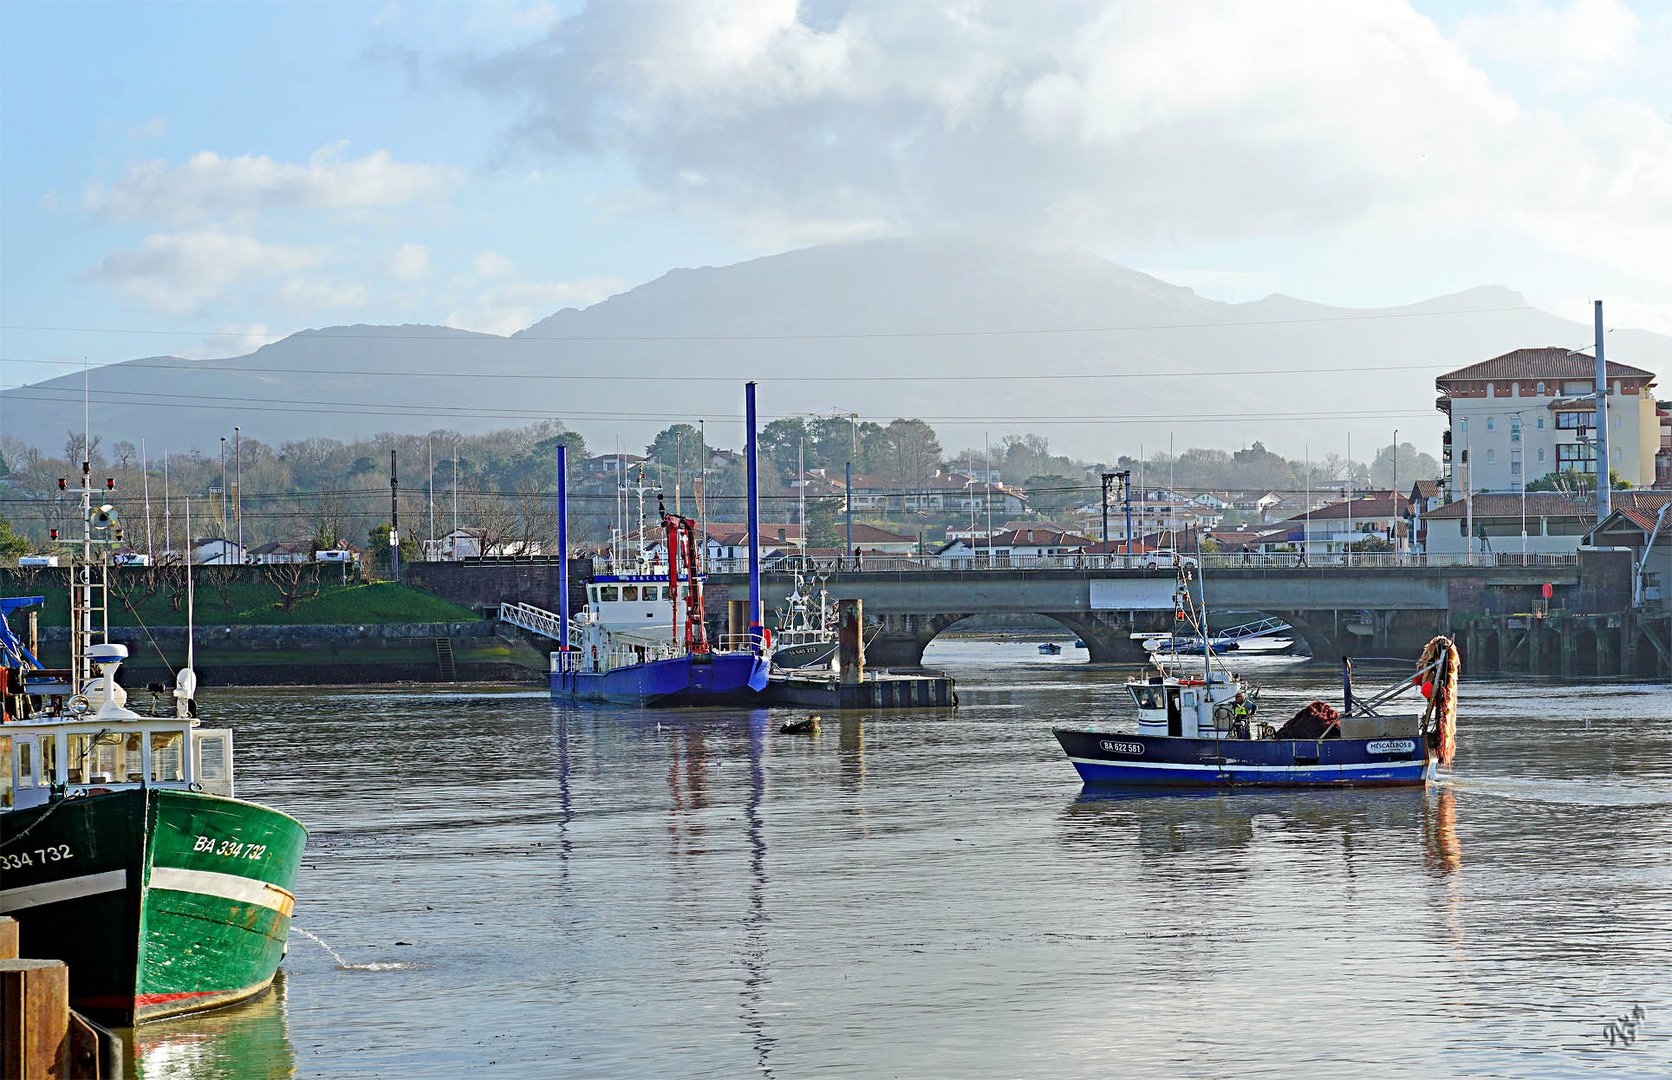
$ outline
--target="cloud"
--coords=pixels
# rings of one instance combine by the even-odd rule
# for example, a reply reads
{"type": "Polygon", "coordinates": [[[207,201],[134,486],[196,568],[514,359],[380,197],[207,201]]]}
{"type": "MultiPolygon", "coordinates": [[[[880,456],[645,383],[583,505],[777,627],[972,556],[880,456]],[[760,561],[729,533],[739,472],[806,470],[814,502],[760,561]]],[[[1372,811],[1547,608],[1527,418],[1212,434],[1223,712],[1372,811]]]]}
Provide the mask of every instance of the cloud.
{"type": "Polygon", "coordinates": [[[99,217],[116,221],[162,220],[174,223],[194,223],[228,218],[248,218],[272,210],[365,208],[398,205],[445,187],[451,180],[451,171],[442,167],[398,162],[383,149],[358,159],[340,159],[341,144],[315,151],[306,164],[279,162],[267,156],[245,155],[226,159],[212,151],[200,151],[176,167],[159,160],[132,164],[123,178],[110,186],[91,184],[83,191],[82,206],[99,217]]]}
{"type": "Polygon", "coordinates": [[[368,299],[368,290],[362,286],[319,280],[293,278],[280,286],[276,293],[277,299],[288,308],[304,311],[356,308],[364,306],[368,299]]]}
{"type": "Polygon", "coordinates": [[[152,308],[172,315],[195,312],[240,283],[269,276],[294,273],[320,264],[322,256],[311,250],[264,244],[252,238],[211,229],[184,233],[148,235],[137,250],[116,250],[107,254],[90,273],[91,278],[133,297],[152,308]]]}
{"type": "Polygon", "coordinates": [[[263,346],[281,339],[284,335],[276,333],[263,323],[250,324],[224,324],[215,335],[202,338],[198,345],[178,351],[178,355],[187,359],[214,359],[244,356],[263,346]]]}
{"type": "Polygon", "coordinates": [[[447,317],[443,324],[458,328],[503,335],[512,334],[564,307],[585,307],[623,290],[627,286],[620,280],[612,277],[592,276],[571,282],[535,283],[516,282],[482,293],[447,317]]]}
{"type": "Polygon", "coordinates": [[[167,119],[161,116],[156,116],[137,124],[129,129],[127,134],[130,141],[139,141],[159,138],[166,134],[168,128],[167,119]]]}
{"type": "Polygon", "coordinates": [[[476,272],[482,278],[493,278],[506,276],[513,272],[515,268],[511,260],[492,251],[483,251],[475,257],[474,264],[476,272]]]}
{"type": "Polygon", "coordinates": [[[430,270],[430,249],[425,245],[414,243],[406,243],[396,250],[391,260],[390,270],[397,279],[404,281],[415,281],[427,276],[430,270]]]}
{"type": "Polygon", "coordinates": [[[1472,55],[1483,60],[1523,67],[1557,90],[1591,86],[1606,79],[1611,70],[1630,64],[1636,53],[1641,24],[1636,15],[1619,0],[1574,0],[1562,7],[1522,0],[1507,10],[1493,14],[1466,16],[1458,22],[1457,39],[1472,55]]]}
{"type": "Polygon", "coordinates": [[[463,69],[471,83],[516,104],[515,142],[558,159],[599,158],[626,162],[640,188],[681,211],[726,222],[760,246],[946,227],[1019,232],[1115,249],[1163,244],[1339,234],[1368,222],[1394,238],[1462,228],[1505,229],[1538,244],[1550,222],[1579,222],[1598,208],[1623,233],[1646,216],[1666,224],[1672,202],[1658,197],[1672,172],[1665,122],[1650,110],[1597,101],[1609,119],[1593,131],[1576,115],[1529,108],[1472,61],[1469,48],[1498,27],[1515,54],[1532,57],[1574,21],[1599,12],[1607,26],[1580,34],[1584,55],[1607,57],[1630,47],[1630,13],[1605,0],[1512,9],[1503,24],[1474,23],[1460,43],[1400,0],[1347,4],[1323,0],[1065,1],[1025,6],[1002,0],[949,0],[943,3],[650,0],[636,5],[591,4],[536,42],[483,55],[463,69]]]}

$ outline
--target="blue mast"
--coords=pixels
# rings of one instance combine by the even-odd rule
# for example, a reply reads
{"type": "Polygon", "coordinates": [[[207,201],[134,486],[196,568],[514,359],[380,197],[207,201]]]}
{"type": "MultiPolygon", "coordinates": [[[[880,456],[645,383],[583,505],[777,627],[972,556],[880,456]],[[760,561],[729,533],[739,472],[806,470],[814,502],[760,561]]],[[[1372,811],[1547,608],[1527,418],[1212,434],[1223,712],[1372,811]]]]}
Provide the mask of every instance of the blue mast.
{"type": "Polygon", "coordinates": [[[560,650],[569,649],[570,605],[567,532],[567,486],[566,447],[560,443],[556,448],[557,480],[557,492],[559,516],[558,526],[559,568],[559,610],[563,637],[560,642],[560,650]]]}
{"type": "Polygon", "coordinates": [[[751,381],[746,384],[746,458],[747,480],[747,526],[749,538],[749,615],[748,632],[751,650],[761,652],[764,646],[764,636],[762,622],[759,547],[758,476],[758,451],[756,433],[756,383],[751,381]]]}

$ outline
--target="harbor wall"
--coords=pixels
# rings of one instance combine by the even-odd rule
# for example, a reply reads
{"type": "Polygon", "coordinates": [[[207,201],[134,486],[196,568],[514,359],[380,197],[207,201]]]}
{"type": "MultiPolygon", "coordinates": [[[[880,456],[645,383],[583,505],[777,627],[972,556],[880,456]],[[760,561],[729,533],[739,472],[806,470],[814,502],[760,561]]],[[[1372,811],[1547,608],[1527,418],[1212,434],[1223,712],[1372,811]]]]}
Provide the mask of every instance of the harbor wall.
{"type": "MultiPolygon", "coordinates": [[[[504,632],[499,624],[487,620],[468,623],[266,626],[215,626],[198,628],[194,664],[201,685],[354,685],[367,683],[525,681],[543,676],[547,668],[547,656],[518,635],[504,632]]],[[[171,683],[173,671],[185,664],[186,640],[184,628],[148,628],[112,626],[109,639],[127,646],[130,656],[120,671],[119,680],[131,690],[154,682],[171,683]]],[[[50,667],[68,662],[68,629],[53,626],[40,631],[41,659],[50,667]]]]}

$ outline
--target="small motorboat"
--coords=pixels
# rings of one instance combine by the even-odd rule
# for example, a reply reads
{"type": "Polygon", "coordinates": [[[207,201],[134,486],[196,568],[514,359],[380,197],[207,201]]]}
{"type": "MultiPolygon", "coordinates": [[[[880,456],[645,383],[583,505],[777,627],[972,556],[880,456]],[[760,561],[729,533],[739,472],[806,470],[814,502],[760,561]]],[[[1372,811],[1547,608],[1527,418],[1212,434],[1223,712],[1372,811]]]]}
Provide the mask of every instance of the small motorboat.
{"type": "Polygon", "coordinates": [[[1084,649],[1088,647],[1083,639],[1076,639],[1073,644],[1075,649],[1084,649]]]}
{"type": "Polygon", "coordinates": [[[1063,651],[1059,644],[1052,642],[1046,642],[1039,644],[1038,649],[1039,653],[1043,655],[1058,655],[1063,651]]]}

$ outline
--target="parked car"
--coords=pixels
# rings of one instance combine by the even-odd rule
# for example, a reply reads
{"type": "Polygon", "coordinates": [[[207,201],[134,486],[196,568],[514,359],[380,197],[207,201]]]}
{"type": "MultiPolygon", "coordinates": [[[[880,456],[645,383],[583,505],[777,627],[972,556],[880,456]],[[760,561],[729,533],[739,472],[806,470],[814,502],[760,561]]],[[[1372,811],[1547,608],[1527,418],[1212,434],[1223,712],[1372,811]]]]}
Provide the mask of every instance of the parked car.
{"type": "Polygon", "coordinates": [[[1175,570],[1181,566],[1193,569],[1198,568],[1198,561],[1196,557],[1188,555],[1182,555],[1173,549],[1157,549],[1148,553],[1145,557],[1144,568],[1153,571],[1162,569],[1175,570]]]}
{"type": "Polygon", "coordinates": [[[142,553],[132,552],[121,552],[112,557],[112,561],[114,565],[126,567],[149,567],[152,563],[151,556],[142,553]]]}

